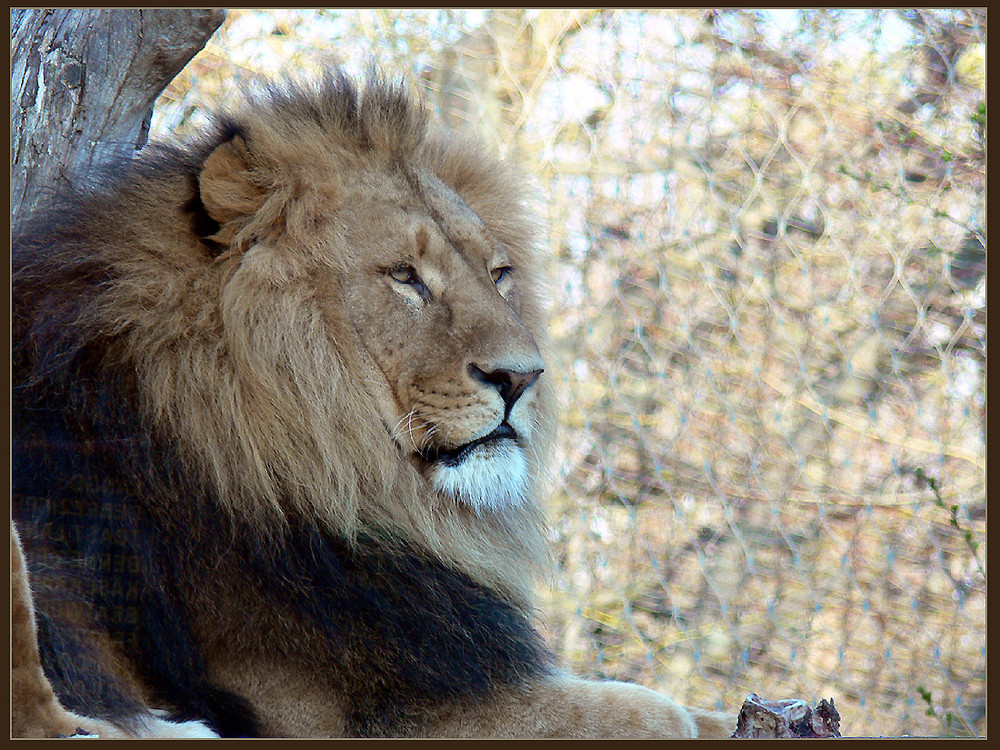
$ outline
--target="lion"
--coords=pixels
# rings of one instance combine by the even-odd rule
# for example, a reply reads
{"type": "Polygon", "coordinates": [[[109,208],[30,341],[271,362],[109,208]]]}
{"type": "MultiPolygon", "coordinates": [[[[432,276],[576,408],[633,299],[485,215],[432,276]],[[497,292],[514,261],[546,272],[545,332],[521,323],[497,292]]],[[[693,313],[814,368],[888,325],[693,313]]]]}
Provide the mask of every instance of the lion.
{"type": "Polygon", "coordinates": [[[540,496],[555,424],[555,397],[546,369],[545,262],[522,176],[470,138],[438,128],[404,86],[375,76],[360,85],[338,72],[318,82],[269,86],[191,145],[155,145],[78,196],[61,199],[16,230],[12,261],[13,512],[31,581],[12,567],[12,582],[26,602],[11,657],[35,666],[31,685],[12,697],[14,725],[27,733],[216,734],[223,736],[654,737],[729,736],[736,715],[685,708],[662,694],[633,684],[577,678],[560,669],[538,632],[532,589],[550,563],[540,496]]]}

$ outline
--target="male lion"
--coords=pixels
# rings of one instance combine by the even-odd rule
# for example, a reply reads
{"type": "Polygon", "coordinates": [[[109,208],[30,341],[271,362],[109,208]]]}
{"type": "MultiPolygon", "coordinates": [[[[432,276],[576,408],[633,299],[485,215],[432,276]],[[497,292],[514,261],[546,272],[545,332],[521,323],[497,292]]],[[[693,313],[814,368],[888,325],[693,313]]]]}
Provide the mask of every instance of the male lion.
{"type": "MultiPolygon", "coordinates": [[[[730,734],[735,717],[684,709],[662,695],[634,685],[574,678],[556,669],[532,622],[531,582],[547,560],[536,490],[553,426],[553,396],[544,371],[545,332],[536,232],[517,176],[474,143],[430,128],[425,113],[396,87],[376,81],[359,90],[342,76],[315,86],[289,86],[260,96],[240,114],[221,119],[214,134],[192,148],[152,147],[104,188],[59,203],[18,230],[13,259],[14,515],[30,573],[40,661],[46,673],[14,696],[14,731],[61,734],[79,716],[98,717],[80,728],[100,733],[108,721],[122,733],[197,733],[200,721],[221,735],[657,737],[730,734]],[[27,721],[43,698],[62,722],[27,721]],[[46,675],[58,699],[43,697],[46,675]]],[[[13,654],[28,664],[34,646],[24,611],[13,654]]],[[[14,544],[11,573],[30,618],[32,607],[14,544]]]]}

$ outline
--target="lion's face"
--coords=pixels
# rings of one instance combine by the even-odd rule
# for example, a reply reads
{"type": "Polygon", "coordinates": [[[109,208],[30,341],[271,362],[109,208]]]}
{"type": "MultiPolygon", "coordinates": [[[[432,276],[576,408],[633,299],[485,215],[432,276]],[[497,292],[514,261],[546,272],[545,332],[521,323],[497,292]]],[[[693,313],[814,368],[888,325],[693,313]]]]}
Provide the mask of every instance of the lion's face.
{"type": "MultiPolygon", "coordinates": [[[[478,515],[485,524],[537,524],[536,482],[550,441],[552,394],[543,374],[544,316],[538,287],[542,262],[534,242],[538,231],[523,203],[522,181],[506,165],[482,153],[481,147],[428,128],[418,109],[405,104],[393,91],[374,87],[358,96],[342,85],[319,101],[308,96],[279,99],[268,118],[248,118],[199,162],[197,195],[207,215],[210,275],[198,282],[221,289],[218,311],[224,343],[199,355],[233,373],[211,381],[233,392],[205,395],[232,408],[232,430],[222,418],[169,417],[181,434],[214,431],[199,443],[217,442],[224,450],[194,452],[216,483],[227,482],[220,496],[259,494],[275,507],[309,507],[348,531],[356,519],[435,542],[444,523],[452,539],[478,515]]],[[[152,413],[182,409],[153,403],[152,413]]]]}
{"type": "Polygon", "coordinates": [[[523,500],[529,479],[529,456],[536,427],[536,396],[544,365],[532,335],[522,322],[518,267],[510,252],[458,195],[427,170],[413,169],[402,175],[372,173],[360,181],[367,186],[351,199],[351,211],[331,216],[329,242],[350,257],[336,291],[362,352],[366,380],[387,430],[408,459],[438,491],[478,509],[498,509],[523,500]]]}

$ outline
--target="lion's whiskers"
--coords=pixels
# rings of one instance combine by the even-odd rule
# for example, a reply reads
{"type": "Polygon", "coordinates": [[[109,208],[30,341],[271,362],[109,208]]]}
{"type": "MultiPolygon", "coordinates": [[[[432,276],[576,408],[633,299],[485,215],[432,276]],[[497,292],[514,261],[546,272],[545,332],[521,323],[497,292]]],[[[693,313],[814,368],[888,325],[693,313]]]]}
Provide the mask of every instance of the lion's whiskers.
{"type": "Polygon", "coordinates": [[[398,442],[404,434],[410,444],[415,450],[419,450],[417,445],[413,438],[412,432],[413,428],[412,422],[416,415],[415,407],[401,417],[397,422],[392,431],[393,436],[398,442]]]}
{"type": "Polygon", "coordinates": [[[416,453],[424,454],[430,445],[431,439],[439,429],[439,425],[427,422],[420,414],[418,403],[399,419],[392,431],[392,435],[398,442],[402,442],[403,436],[416,453]],[[414,436],[414,431],[423,426],[423,431],[418,440],[414,436]]]}
{"type": "Polygon", "coordinates": [[[421,438],[420,445],[418,449],[422,453],[426,451],[430,444],[431,438],[439,431],[440,427],[438,424],[433,424],[426,430],[421,438]]]}

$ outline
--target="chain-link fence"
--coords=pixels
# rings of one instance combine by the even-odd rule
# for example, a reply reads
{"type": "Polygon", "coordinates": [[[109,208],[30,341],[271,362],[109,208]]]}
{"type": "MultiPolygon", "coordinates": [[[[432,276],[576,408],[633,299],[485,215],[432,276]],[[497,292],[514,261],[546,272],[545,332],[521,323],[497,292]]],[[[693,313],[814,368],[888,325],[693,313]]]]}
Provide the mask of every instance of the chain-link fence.
{"type": "Polygon", "coordinates": [[[408,73],[448,123],[473,127],[537,178],[554,258],[553,325],[558,360],[550,364],[564,396],[563,431],[550,510],[560,569],[551,591],[543,592],[546,630],[561,659],[579,673],[627,679],[669,691],[690,704],[736,709],[750,690],[767,697],[835,698],[847,734],[985,735],[985,715],[985,11],[509,11],[238,11],[160,101],[157,130],[195,127],[205,102],[218,102],[257,74],[340,65],[355,73],[376,59],[386,71],[408,73]]]}

